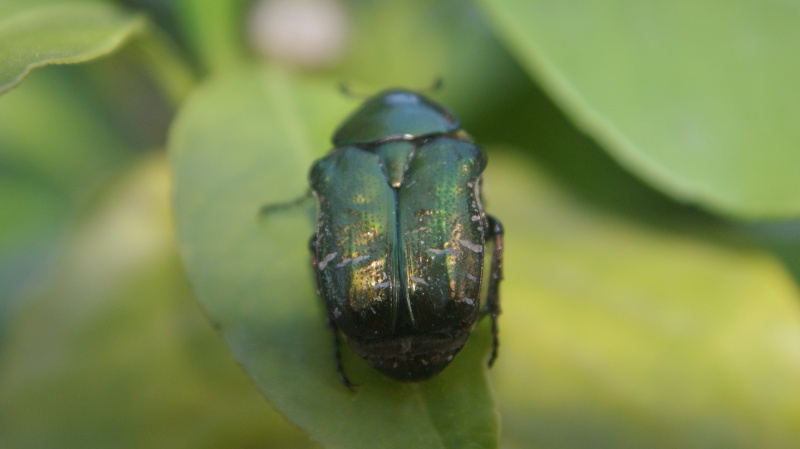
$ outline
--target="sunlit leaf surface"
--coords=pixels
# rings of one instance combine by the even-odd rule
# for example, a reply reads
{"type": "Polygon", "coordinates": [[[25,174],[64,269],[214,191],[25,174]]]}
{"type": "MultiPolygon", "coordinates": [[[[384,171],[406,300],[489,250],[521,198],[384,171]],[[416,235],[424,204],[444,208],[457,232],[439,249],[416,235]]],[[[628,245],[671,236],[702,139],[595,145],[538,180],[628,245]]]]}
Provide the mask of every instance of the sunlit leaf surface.
{"type": "Polygon", "coordinates": [[[504,440],[522,447],[603,447],[626,448],[724,447],[728,448],[791,447],[800,442],[800,381],[800,296],[793,279],[777,258],[727,232],[724,224],[673,215],[654,226],[602,212],[573,197],[531,163],[494,153],[486,172],[489,207],[506,224],[506,276],[501,324],[501,356],[492,376],[503,418],[504,440]]]}
{"type": "Polygon", "coordinates": [[[800,39],[800,11],[794,2],[752,1],[639,2],[623,0],[608,2],[562,2],[546,0],[484,0],[484,9],[494,21],[496,32],[503,37],[519,59],[569,115],[633,173],[672,196],[727,215],[748,218],[797,216],[800,212],[800,179],[795,172],[800,163],[800,137],[795,124],[800,122],[800,90],[795,88],[800,71],[796,56],[800,39]]]}

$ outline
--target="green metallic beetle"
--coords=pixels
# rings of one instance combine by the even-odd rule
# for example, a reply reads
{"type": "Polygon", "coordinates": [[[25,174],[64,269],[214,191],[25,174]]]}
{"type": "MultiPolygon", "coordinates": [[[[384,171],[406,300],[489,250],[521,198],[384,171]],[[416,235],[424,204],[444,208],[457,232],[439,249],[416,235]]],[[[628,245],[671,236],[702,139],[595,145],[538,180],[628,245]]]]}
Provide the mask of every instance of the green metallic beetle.
{"type": "Polygon", "coordinates": [[[335,341],[337,370],[344,384],[352,385],[343,371],[339,349],[341,331],[353,351],[385,375],[400,381],[420,381],[433,377],[445,368],[464,345],[481,315],[492,316],[493,347],[488,366],[496,359],[498,343],[499,285],[502,275],[503,229],[499,221],[486,214],[481,203],[481,174],[487,163],[485,154],[460,127],[459,121],[450,111],[419,94],[404,90],[388,90],[371,98],[345,121],[333,137],[334,150],[314,163],[310,173],[311,189],[318,202],[317,230],[311,241],[314,268],[335,341]],[[493,249],[486,299],[481,300],[485,248],[493,249]]]}

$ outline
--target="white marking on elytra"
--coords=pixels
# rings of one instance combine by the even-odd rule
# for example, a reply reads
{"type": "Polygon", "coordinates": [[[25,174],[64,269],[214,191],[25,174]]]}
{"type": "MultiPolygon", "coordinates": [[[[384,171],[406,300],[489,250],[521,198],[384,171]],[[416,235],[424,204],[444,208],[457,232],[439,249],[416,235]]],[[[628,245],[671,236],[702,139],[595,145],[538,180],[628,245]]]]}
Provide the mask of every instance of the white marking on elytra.
{"type": "Polygon", "coordinates": [[[462,239],[458,240],[463,246],[472,251],[476,253],[481,253],[483,249],[481,245],[476,244],[470,241],[462,239]]]}
{"type": "Polygon", "coordinates": [[[461,299],[461,302],[463,302],[471,306],[474,305],[474,300],[473,300],[469,298],[465,297],[461,299]]]}
{"type": "Polygon", "coordinates": [[[357,257],[352,260],[352,263],[355,264],[362,261],[370,258],[370,255],[364,255],[357,257]]]}
{"type": "Polygon", "coordinates": [[[367,255],[363,255],[355,258],[344,258],[341,262],[336,265],[337,268],[341,268],[345,266],[350,263],[355,264],[359,262],[369,258],[371,256],[367,255]]]}
{"type": "Polygon", "coordinates": [[[409,279],[417,283],[424,285],[428,285],[428,284],[424,279],[416,277],[410,276],[409,275],[409,279]]]}
{"type": "Polygon", "coordinates": [[[459,250],[452,249],[450,248],[440,249],[430,248],[426,250],[426,251],[434,255],[448,254],[455,255],[461,254],[459,250]]]}
{"type": "Polygon", "coordinates": [[[376,290],[386,288],[390,286],[390,283],[388,282],[384,283],[379,283],[374,285],[373,289],[376,290]]]}
{"type": "Polygon", "coordinates": [[[481,220],[481,216],[479,215],[475,215],[471,217],[471,221],[473,221],[473,222],[481,220]]]}
{"type": "Polygon", "coordinates": [[[334,252],[329,254],[323,258],[323,260],[319,262],[318,267],[319,270],[324,270],[330,261],[331,262],[338,254],[338,252],[334,252]]]}
{"type": "Polygon", "coordinates": [[[471,274],[467,273],[466,276],[466,277],[474,282],[477,282],[478,280],[478,278],[471,274]]]}

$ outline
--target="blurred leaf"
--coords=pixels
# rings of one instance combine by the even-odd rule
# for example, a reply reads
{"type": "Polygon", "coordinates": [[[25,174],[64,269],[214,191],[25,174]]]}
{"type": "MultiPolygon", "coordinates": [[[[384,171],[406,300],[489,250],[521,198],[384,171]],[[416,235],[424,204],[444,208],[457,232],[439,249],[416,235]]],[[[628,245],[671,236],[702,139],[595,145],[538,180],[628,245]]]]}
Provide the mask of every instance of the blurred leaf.
{"type": "Polygon", "coordinates": [[[241,65],[244,60],[243,35],[244,10],[245,2],[240,0],[224,1],[199,2],[194,0],[176,0],[174,4],[178,21],[184,35],[195,55],[203,65],[206,70],[213,72],[234,69],[241,65]]]}
{"type": "Polygon", "coordinates": [[[356,0],[347,3],[352,20],[348,51],[337,72],[338,80],[350,86],[355,92],[369,95],[390,87],[399,87],[435,93],[468,124],[484,113],[486,108],[501,105],[512,96],[517,83],[515,63],[495,39],[485,19],[469,0],[407,0],[395,2],[377,2],[369,0],[356,0]],[[444,81],[440,92],[430,92],[438,79],[444,81]]]}
{"type": "MultiPolygon", "coordinates": [[[[113,120],[121,111],[108,112],[96,98],[98,88],[89,81],[84,71],[73,68],[60,68],[34,74],[25,87],[0,97],[0,229],[0,283],[3,293],[0,303],[0,331],[7,312],[33,289],[44,287],[41,276],[49,270],[69,227],[79,210],[99,187],[133,157],[133,146],[115,130],[113,120]]],[[[128,92],[140,92],[127,84],[128,92]]],[[[151,107],[151,115],[157,111],[151,107]]]]}
{"type": "MultiPolygon", "coordinates": [[[[389,4],[364,0],[350,2],[348,6],[352,20],[350,44],[342,69],[345,79],[349,83],[367,84],[372,90],[396,86],[414,89],[423,89],[431,87],[450,63],[461,62],[452,65],[476,64],[484,54],[481,44],[490,36],[488,27],[470,4],[462,0],[447,0],[435,2],[428,0],[412,0],[396,2],[389,4]],[[471,62],[460,56],[467,48],[477,53],[471,62]],[[461,48],[453,45],[459,38],[463,39],[461,48]],[[470,26],[474,27],[472,34],[466,32],[470,26]],[[370,60],[372,64],[363,64],[370,60]]],[[[465,77],[476,77],[482,74],[466,72],[465,77]]],[[[445,78],[444,83],[451,81],[445,78]]]]}
{"type": "Polygon", "coordinates": [[[29,302],[10,328],[0,358],[0,446],[12,448],[193,448],[312,447],[306,436],[283,421],[267,404],[235,363],[197,305],[177,261],[168,204],[169,182],[165,161],[159,157],[137,168],[83,220],[60,269],[57,281],[40,300],[29,302]]]}
{"type": "Polygon", "coordinates": [[[785,2],[725,2],[721,1],[646,3],[623,1],[579,4],[549,1],[483,0],[483,4],[496,25],[496,30],[580,127],[603,144],[608,151],[635,174],[678,199],[697,203],[718,213],[744,218],[797,216],[800,212],[800,178],[794,174],[800,163],[800,136],[793,127],[800,119],[800,90],[792,88],[800,76],[800,68],[795,57],[800,36],[797,7],[785,2]]]}
{"type": "Polygon", "coordinates": [[[52,64],[69,64],[85,62],[109,54],[118,48],[137,32],[141,31],[145,23],[141,16],[130,14],[110,4],[95,2],[44,3],[36,2],[26,7],[17,2],[0,6],[0,51],[0,93],[7,91],[20,82],[33,69],[52,64]]]}
{"type": "Polygon", "coordinates": [[[316,295],[307,247],[314,228],[312,208],[299,206],[259,221],[259,210],[263,205],[295,199],[307,191],[307,172],[313,160],[330,147],[326,142],[338,123],[356,104],[337,93],[334,83],[301,81],[273,69],[226,77],[206,86],[186,105],[171,134],[170,148],[175,180],[175,203],[182,254],[199,299],[257,385],[286,417],[329,448],[420,447],[431,448],[496,447],[497,419],[486,380],[485,365],[489,343],[488,328],[482,326],[449,368],[433,380],[417,384],[404,384],[387,380],[347,350],[343,361],[352,380],[360,384],[353,393],[340,384],[335,369],[331,336],[325,325],[321,301],[316,295]]]}
{"type": "MultiPolygon", "coordinates": [[[[593,205],[634,220],[656,224],[675,217],[704,216],[699,210],[676,202],[635,177],[617,163],[590,138],[579,131],[545,94],[529,80],[525,82],[516,82],[512,92],[492,101],[487,101],[482,109],[482,114],[472,118],[471,123],[465,123],[465,127],[476,139],[478,143],[490,149],[498,146],[509,149],[535,163],[557,179],[562,188],[593,205]]],[[[493,200],[490,196],[487,200],[490,207],[493,200]]]]}
{"type": "Polygon", "coordinates": [[[759,223],[735,224],[733,226],[736,230],[745,232],[754,237],[757,241],[773,251],[783,262],[787,268],[794,276],[796,283],[800,286],[800,221],[794,220],[795,221],[775,222],[763,222],[759,223]]]}
{"type": "Polygon", "coordinates": [[[726,225],[680,215],[664,216],[657,227],[617,217],[576,199],[528,161],[492,151],[485,183],[489,211],[503,221],[506,229],[505,276],[500,324],[501,353],[492,375],[503,417],[503,442],[511,447],[560,447],[669,448],[682,447],[769,448],[796,447],[800,441],[800,339],[800,296],[792,279],[777,259],[729,232],[726,225]]]}
{"type": "Polygon", "coordinates": [[[0,216],[0,283],[3,293],[0,302],[0,341],[10,312],[22,298],[30,294],[30,290],[38,286],[42,274],[48,272],[53,262],[58,244],[63,238],[65,217],[68,213],[69,208],[59,202],[59,195],[46,187],[20,176],[0,172],[0,202],[2,209],[0,216]]]}
{"type": "Polygon", "coordinates": [[[197,81],[193,68],[186,59],[177,45],[167,33],[155,27],[151,27],[148,33],[136,41],[136,48],[139,58],[138,62],[148,71],[150,78],[157,82],[159,89],[163,96],[169,100],[171,106],[176,108],[192,91],[197,81]]]}

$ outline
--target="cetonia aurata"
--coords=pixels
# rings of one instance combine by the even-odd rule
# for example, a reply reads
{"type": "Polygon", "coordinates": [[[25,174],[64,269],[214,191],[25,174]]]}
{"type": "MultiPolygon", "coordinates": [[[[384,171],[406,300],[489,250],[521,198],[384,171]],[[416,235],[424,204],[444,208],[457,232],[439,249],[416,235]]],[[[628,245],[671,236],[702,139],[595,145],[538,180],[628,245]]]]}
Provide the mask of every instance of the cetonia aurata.
{"type": "Polygon", "coordinates": [[[489,315],[492,321],[493,345],[489,366],[494,362],[497,352],[498,289],[502,274],[503,229],[499,221],[486,214],[481,203],[481,175],[487,163],[486,155],[460,127],[459,121],[450,111],[419,94],[405,90],[388,90],[369,99],[335,132],[332,152],[315,162],[310,173],[311,189],[318,202],[317,229],[311,245],[319,292],[325,303],[328,321],[335,337],[337,368],[343,383],[350,384],[342,369],[339,351],[340,331],[355,352],[383,374],[400,381],[420,381],[433,377],[445,368],[464,345],[481,315],[489,315]],[[492,251],[485,298],[481,300],[485,249],[492,251]]]}

